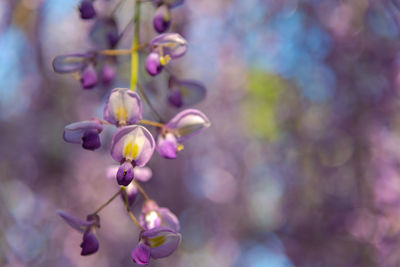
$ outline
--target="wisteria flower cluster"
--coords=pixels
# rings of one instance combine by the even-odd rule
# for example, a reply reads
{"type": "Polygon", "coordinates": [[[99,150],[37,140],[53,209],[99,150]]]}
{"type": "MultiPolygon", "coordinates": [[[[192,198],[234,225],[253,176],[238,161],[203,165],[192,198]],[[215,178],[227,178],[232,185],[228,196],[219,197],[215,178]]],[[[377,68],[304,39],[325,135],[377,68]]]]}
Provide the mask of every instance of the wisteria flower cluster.
{"type": "MultiPolygon", "coordinates": [[[[117,164],[109,167],[106,176],[112,176],[120,188],[111,198],[83,220],[62,211],[57,212],[71,227],[83,234],[81,255],[91,255],[99,250],[99,242],[96,233],[100,227],[100,219],[99,212],[120,195],[130,219],[140,228],[139,241],[131,254],[133,261],[144,266],[149,263],[150,258],[156,259],[169,256],[176,250],[181,240],[179,220],[168,208],[159,206],[157,202],[149,196],[141,186],[139,182],[147,182],[152,176],[152,171],[147,165],[156,150],[164,158],[175,159],[183,148],[183,142],[198,134],[211,125],[209,119],[200,110],[189,108],[182,110],[165,123],[147,97],[144,86],[138,84],[138,52],[149,51],[145,65],[147,72],[152,76],[158,75],[170,61],[182,57],[188,49],[186,40],[179,33],[162,33],[168,30],[171,22],[170,10],[182,4],[183,0],[178,1],[164,0],[154,0],[153,3],[156,7],[153,23],[155,31],[162,34],[155,37],[147,46],[139,44],[140,0],[136,1],[135,23],[135,33],[132,49],[126,50],[115,49],[123,32],[119,33],[114,16],[98,18],[93,0],[82,0],[78,8],[82,19],[96,19],[89,34],[97,50],[81,53],[57,56],[52,63],[56,73],[71,73],[78,77],[84,89],[94,89],[101,81],[105,84],[111,84],[116,77],[117,56],[130,54],[132,58],[131,88],[115,88],[111,90],[104,106],[102,118],[95,118],[69,124],[64,129],[63,138],[66,142],[81,145],[84,149],[92,151],[99,149],[102,145],[100,136],[105,127],[116,127],[109,150],[111,157],[117,164]],[[160,120],[157,121],[143,120],[143,110],[142,97],[160,120]],[[137,202],[137,197],[140,192],[145,199],[138,220],[131,210],[137,202]],[[146,126],[154,127],[151,132],[146,126]],[[135,90],[139,89],[142,98],[135,90]]],[[[206,89],[199,81],[181,79],[171,74],[167,81],[169,92],[167,101],[176,108],[187,107],[200,101],[205,97],[206,89]]]]}

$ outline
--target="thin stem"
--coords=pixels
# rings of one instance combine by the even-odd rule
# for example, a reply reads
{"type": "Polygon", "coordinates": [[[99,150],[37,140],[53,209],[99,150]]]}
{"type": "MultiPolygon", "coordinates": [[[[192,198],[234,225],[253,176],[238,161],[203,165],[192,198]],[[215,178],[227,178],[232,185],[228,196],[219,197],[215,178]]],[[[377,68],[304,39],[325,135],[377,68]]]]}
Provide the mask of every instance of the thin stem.
{"type": "Polygon", "coordinates": [[[134,180],[132,180],[132,181],[140,192],[144,197],[146,200],[150,200],[149,196],[147,194],[144,190],[139,183],[134,180]]]}
{"type": "Polygon", "coordinates": [[[135,12],[134,23],[135,21],[134,34],[134,38],[132,44],[131,65],[131,90],[135,90],[136,85],[138,81],[139,60],[139,55],[137,51],[136,50],[139,44],[140,32],[140,15],[141,13],[140,8],[140,4],[141,4],[139,0],[136,0],[135,12]]]}
{"type": "Polygon", "coordinates": [[[124,1],[125,0],[120,0],[114,7],[112,11],[111,12],[111,16],[116,12],[124,1]]]}
{"type": "Polygon", "coordinates": [[[137,219],[131,211],[128,211],[128,215],[129,214],[131,218],[138,227],[143,231],[145,230],[140,224],[137,219]]]}
{"type": "MultiPolygon", "coordinates": [[[[131,55],[132,51],[133,52],[135,51],[131,49],[107,49],[99,52],[100,54],[105,55],[115,56],[118,55],[131,55]]],[[[149,44],[147,43],[143,43],[145,44],[138,45],[135,49],[136,53],[137,52],[144,50],[149,44]]]]}
{"type": "Polygon", "coordinates": [[[106,202],[102,205],[94,212],[91,214],[96,214],[98,213],[104,208],[108,205],[121,193],[122,189],[122,187],[119,191],[118,189],[118,192],[117,192],[106,202]]]}
{"type": "Polygon", "coordinates": [[[137,87],[139,91],[139,92],[152,111],[155,116],[156,116],[158,121],[163,122],[163,120],[162,118],[151,103],[142,86],[138,83],[137,82],[137,87]]]}
{"type": "Polygon", "coordinates": [[[129,212],[130,209],[129,204],[128,195],[126,189],[127,188],[123,186],[122,189],[124,194],[125,204],[127,212],[129,212]]]}
{"type": "Polygon", "coordinates": [[[143,120],[139,121],[139,123],[143,124],[157,127],[161,128],[165,126],[164,124],[152,121],[146,120],[143,120]]]}

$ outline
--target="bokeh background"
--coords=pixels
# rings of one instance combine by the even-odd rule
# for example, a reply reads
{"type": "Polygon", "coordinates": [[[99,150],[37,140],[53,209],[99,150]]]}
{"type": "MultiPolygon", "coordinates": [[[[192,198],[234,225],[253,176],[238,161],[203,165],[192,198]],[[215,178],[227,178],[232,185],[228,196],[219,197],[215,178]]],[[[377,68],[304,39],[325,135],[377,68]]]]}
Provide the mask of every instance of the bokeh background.
{"type": "MultiPolygon", "coordinates": [[[[194,107],[202,110],[211,119],[212,127],[185,143],[185,148],[176,160],[166,160],[155,154],[149,165],[153,170],[153,179],[143,187],[160,205],[169,207],[180,218],[183,238],[179,249],[171,257],[151,262],[150,266],[209,267],[350,266],[400,266],[400,8],[399,0],[220,0],[187,0],[184,5],[172,11],[173,21],[172,30],[181,33],[190,43],[186,56],[171,64],[171,69],[181,77],[201,80],[208,88],[206,100],[194,107]]],[[[62,139],[63,127],[72,122],[100,116],[109,89],[129,86],[129,58],[120,57],[118,61],[118,77],[114,84],[84,91],[72,75],[62,75],[52,72],[51,61],[57,55],[96,49],[87,34],[95,21],[81,21],[77,10],[78,0],[0,0],[0,266],[134,266],[130,254],[138,239],[138,230],[126,214],[122,201],[118,199],[101,212],[100,251],[89,257],[80,257],[81,235],[66,225],[55,213],[58,208],[83,218],[114,194],[118,187],[116,182],[107,178],[107,168],[114,163],[108,151],[112,130],[103,133],[103,148],[94,152],[82,150],[79,145],[66,144],[62,139]]],[[[142,70],[140,78],[156,108],[168,120],[178,111],[166,102],[166,73],[153,80],[142,70]]],[[[156,34],[152,28],[153,4],[143,3],[141,39],[149,42],[156,34]]],[[[122,30],[134,14],[133,0],[125,0],[114,14],[122,30]]],[[[95,0],[100,16],[109,16],[118,1],[95,0]]],[[[133,30],[127,30],[118,48],[130,48],[133,30]]],[[[133,212],[138,213],[143,199],[139,198],[133,212]]],[[[152,119],[150,111],[145,108],[145,118],[152,119]]]]}

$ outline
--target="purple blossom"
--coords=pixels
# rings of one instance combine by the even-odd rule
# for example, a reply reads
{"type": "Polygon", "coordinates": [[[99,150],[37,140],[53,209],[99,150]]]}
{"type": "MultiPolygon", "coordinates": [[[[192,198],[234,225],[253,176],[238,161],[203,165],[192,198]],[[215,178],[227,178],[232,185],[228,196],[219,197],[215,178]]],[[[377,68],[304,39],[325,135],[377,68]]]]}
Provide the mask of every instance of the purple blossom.
{"type": "Polygon", "coordinates": [[[157,227],[165,226],[179,233],[180,227],[179,221],[175,214],[174,214],[167,208],[163,207],[159,207],[155,201],[151,200],[147,200],[144,204],[142,208],[142,212],[139,218],[140,223],[142,227],[146,230],[150,230],[157,227]]]}
{"type": "Polygon", "coordinates": [[[91,19],[95,17],[96,17],[96,13],[95,9],[93,5],[93,0],[82,0],[79,6],[79,8],[80,14],[82,19],[91,19]]]}
{"type": "Polygon", "coordinates": [[[139,243],[136,248],[134,248],[131,255],[134,262],[141,265],[145,265],[149,263],[150,257],[155,259],[167,257],[171,255],[177,248],[179,244],[181,239],[181,235],[175,231],[167,227],[157,227],[150,230],[143,231],[140,235],[140,239],[139,243]]]}
{"type": "Polygon", "coordinates": [[[150,75],[154,76],[160,73],[162,69],[162,67],[169,63],[172,59],[176,59],[182,56],[186,53],[187,49],[187,42],[182,36],[177,33],[165,33],[155,37],[150,44],[151,52],[148,56],[146,60],[146,69],[150,75]]]}
{"type": "Polygon", "coordinates": [[[166,158],[176,158],[176,153],[184,148],[180,143],[193,136],[196,135],[206,128],[208,128],[211,124],[209,120],[201,111],[194,109],[186,109],[179,113],[169,121],[161,131],[157,138],[157,150],[160,155],[166,158]]]}
{"type": "Polygon", "coordinates": [[[65,212],[61,211],[57,211],[58,215],[74,229],[82,233],[83,233],[83,240],[80,246],[82,248],[81,255],[83,256],[90,255],[98,251],[99,245],[98,239],[95,234],[95,229],[100,227],[100,217],[97,215],[88,215],[85,221],[78,218],[65,212]]]}
{"type": "Polygon", "coordinates": [[[149,131],[145,128],[138,125],[129,126],[121,127],[114,135],[112,139],[111,148],[111,155],[114,160],[118,162],[123,163],[127,161],[130,162],[136,166],[143,167],[151,158],[155,148],[155,143],[154,139],[149,131]]]}
{"type": "Polygon", "coordinates": [[[116,88],[112,90],[112,91],[106,103],[104,110],[103,116],[105,120],[117,126],[121,126],[129,124],[134,124],[142,119],[142,106],[140,98],[138,94],[126,88],[116,88]]]}
{"type": "Polygon", "coordinates": [[[173,8],[183,4],[184,2],[184,0],[153,0],[153,3],[157,6],[163,5],[163,4],[168,6],[169,8],[173,8]]]}
{"type": "Polygon", "coordinates": [[[158,7],[153,19],[153,24],[154,28],[158,33],[162,33],[166,32],[169,28],[171,23],[171,16],[170,11],[167,5],[162,5],[158,7]]]}
{"type": "Polygon", "coordinates": [[[181,80],[174,78],[176,77],[171,76],[169,80],[169,87],[170,91],[168,99],[171,104],[178,108],[193,105],[203,100],[206,95],[206,89],[204,85],[197,81],[191,80],[181,80]]]}
{"type": "Polygon", "coordinates": [[[89,150],[94,150],[100,147],[101,145],[99,134],[103,131],[103,127],[102,123],[98,120],[90,120],[86,121],[77,122],[67,125],[64,129],[63,138],[66,142],[78,144],[82,144],[82,147],[89,150]]]}

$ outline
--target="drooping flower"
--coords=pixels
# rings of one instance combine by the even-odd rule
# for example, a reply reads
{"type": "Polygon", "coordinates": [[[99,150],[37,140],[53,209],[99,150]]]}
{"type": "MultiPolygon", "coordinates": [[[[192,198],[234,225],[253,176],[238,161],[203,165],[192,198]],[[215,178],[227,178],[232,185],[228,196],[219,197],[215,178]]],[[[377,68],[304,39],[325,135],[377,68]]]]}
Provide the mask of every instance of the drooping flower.
{"type": "Polygon", "coordinates": [[[156,36],[150,43],[151,52],[148,56],[146,60],[146,70],[150,75],[154,76],[160,73],[165,65],[169,63],[172,59],[176,59],[182,56],[186,53],[187,49],[187,42],[182,36],[177,33],[167,33],[156,36]]]}
{"type": "Polygon", "coordinates": [[[142,209],[142,213],[140,215],[139,220],[142,227],[146,230],[150,230],[157,227],[165,226],[179,233],[180,227],[179,221],[175,214],[174,214],[167,208],[163,207],[159,207],[155,201],[151,200],[147,200],[143,205],[142,209]]]}
{"type": "Polygon", "coordinates": [[[80,14],[82,19],[91,19],[95,17],[96,17],[96,11],[93,5],[93,1],[95,0],[82,0],[80,3],[79,8],[80,14]]]}
{"type": "Polygon", "coordinates": [[[167,257],[171,255],[175,251],[179,245],[181,239],[181,235],[175,231],[167,227],[157,227],[152,229],[141,232],[139,244],[133,250],[131,255],[134,262],[141,265],[148,265],[150,258],[157,259],[167,257]]]}
{"type": "Polygon", "coordinates": [[[169,80],[169,88],[170,90],[168,100],[170,104],[178,108],[193,105],[203,100],[206,95],[206,89],[204,85],[197,81],[191,80],[181,80],[174,78],[176,77],[171,76],[169,80]]]}
{"type": "Polygon", "coordinates": [[[106,61],[103,65],[101,71],[101,76],[103,84],[109,85],[115,78],[117,74],[117,70],[115,62],[110,61],[106,61]]]}
{"type": "Polygon", "coordinates": [[[126,88],[116,88],[112,90],[112,91],[106,103],[104,110],[103,116],[106,121],[117,126],[121,126],[129,124],[134,124],[142,119],[142,106],[140,98],[138,94],[126,88]]]}
{"type": "Polygon", "coordinates": [[[166,158],[177,158],[177,152],[183,149],[183,145],[180,143],[199,133],[206,128],[208,128],[211,124],[209,120],[201,111],[194,109],[187,109],[182,111],[175,116],[162,128],[160,133],[157,138],[157,150],[160,155],[166,158]]]}
{"type": "Polygon", "coordinates": [[[111,155],[115,161],[122,163],[121,164],[117,173],[117,180],[120,185],[128,185],[134,177],[134,173],[133,168],[137,166],[142,168],[151,158],[155,148],[155,142],[150,132],[144,127],[137,125],[132,126],[126,126],[121,128],[114,134],[111,145],[111,155]]]}
{"type": "Polygon", "coordinates": [[[81,253],[82,256],[90,255],[98,251],[99,246],[99,242],[95,234],[96,228],[100,228],[100,218],[97,214],[88,215],[85,221],[78,218],[65,212],[61,211],[57,211],[58,215],[74,229],[82,233],[83,233],[83,240],[80,246],[82,248],[81,253]]]}
{"type": "Polygon", "coordinates": [[[66,73],[76,73],[77,78],[81,83],[84,89],[91,89],[95,87],[98,83],[98,76],[94,65],[97,59],[97,54],[93,52],[89,52],[85,54],[79,54],[61,55],[56,57],[53,61],[53,68],[55,72],[63,74],[66,73]]]}
{"type": "Polygon", "coordinates": [[[90,120],[72,123],[68,125],[64,128],[63,138],[66,142],[78,144],[82,144],[82,148],[89,150],[94,150],[100,147],[101,145],[99,134],[102,132],[103,128],[101,121],[93,119],[95,120],[90,120]]]}
{"type": "Polygon", "coordinates": [[[166,32],[169,28],[171,23],[171,15],[169,7],[166,5],[162,5],[157,8],[157,9],[153,19],[153,24],[154,28],[158,33],[162,33],[166,32]]]}

